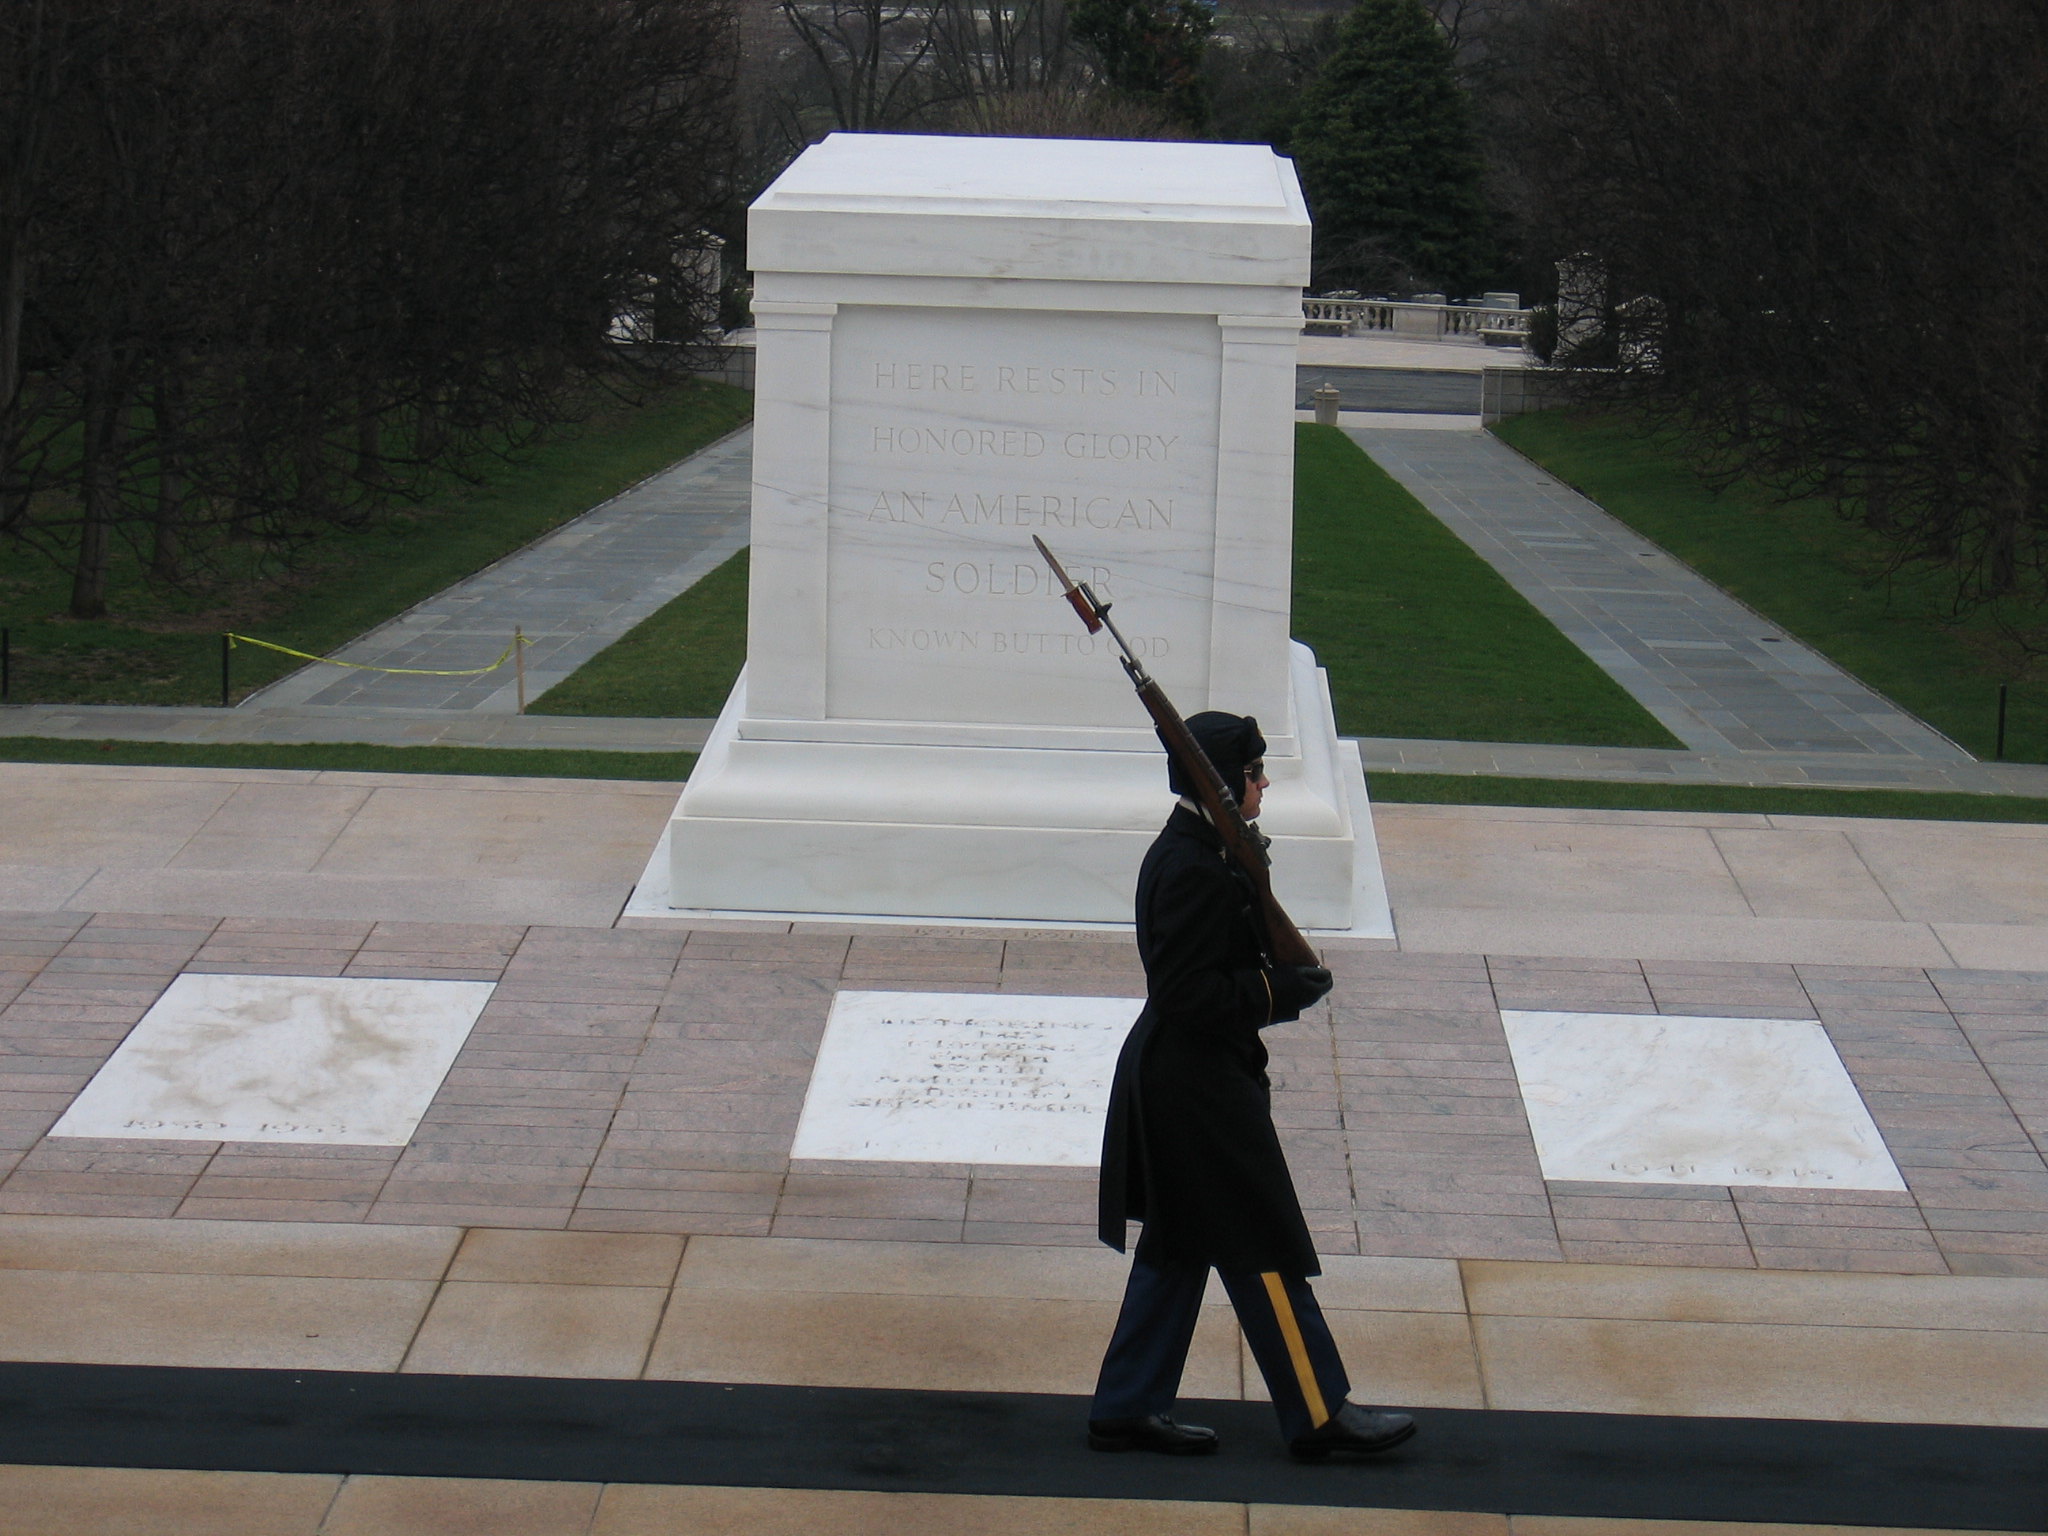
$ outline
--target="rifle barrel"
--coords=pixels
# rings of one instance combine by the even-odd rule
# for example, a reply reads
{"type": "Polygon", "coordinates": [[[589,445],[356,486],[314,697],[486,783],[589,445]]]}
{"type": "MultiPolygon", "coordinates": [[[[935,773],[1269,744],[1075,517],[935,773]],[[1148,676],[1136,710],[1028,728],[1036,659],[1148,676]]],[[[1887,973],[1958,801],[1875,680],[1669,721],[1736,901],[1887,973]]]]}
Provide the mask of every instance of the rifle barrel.
{"type": "Polygon", "coordinates": [[[1099,602],[1085,583],[1074,583],[1042,539],[1032,538],[1091,634],[1106,627],[1122,654],[1122,663],[1163,742],[1196,786],[1198,798],[1223,841],[1226,852],[1250,880],[1266,933],[1268,957],[1277,964],[1318,965],[1321,959],[1272,893],[1266,840],[1242,817],[1237,790],[1227,784],[1157,682],[1151,678],[1108,614],[1109,605],[1099,602]]]}

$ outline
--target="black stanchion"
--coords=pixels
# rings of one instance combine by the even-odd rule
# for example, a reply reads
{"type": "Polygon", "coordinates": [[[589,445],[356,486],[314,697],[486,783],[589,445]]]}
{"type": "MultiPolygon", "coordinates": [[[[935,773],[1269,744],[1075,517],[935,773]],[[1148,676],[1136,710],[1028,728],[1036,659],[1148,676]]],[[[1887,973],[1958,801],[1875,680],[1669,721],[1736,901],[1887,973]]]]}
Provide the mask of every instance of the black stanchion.
{"type": "Polygon", "coordinates": [[[221,637],[220,661],[221,707],[226,708],[231,706],[231,665],[232,637],[224,633],[221,637]]]}
{"type": "Polygon", "coordinates": [[[6,627],[0,627],[0,705],[10,702],[11,688],[11,630],[6,627]]]}
{"type": "Polygon", "coordinates": [[[1995,760],[2004,760],[2006,742],[2008,695],[2008,685],[2003,683],[1998,686],[1997,698],[1995,760]]]}

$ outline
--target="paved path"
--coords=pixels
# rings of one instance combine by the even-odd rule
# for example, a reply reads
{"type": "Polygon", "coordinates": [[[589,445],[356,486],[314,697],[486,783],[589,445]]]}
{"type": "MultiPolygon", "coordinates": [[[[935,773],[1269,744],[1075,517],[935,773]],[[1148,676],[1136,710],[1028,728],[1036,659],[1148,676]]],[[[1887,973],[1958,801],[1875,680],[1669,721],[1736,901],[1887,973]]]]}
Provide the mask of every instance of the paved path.
{"type": "Polygon", "coordinates": [[[87,741],[112,740],[194,744],[257,744],[358,743],[386,746],[558,747],[592,750],[659,752],[701,749],[713,720],[525,715],[452,709],[345,706],[252,707],[246,704],[233,710],[203,707],[38,705],[0,710],[0,735],[87,741]]]}
{"type": "Polygon", "coordinates": [[[1709,753],[1667,749],[1363,738],[1357,742],[1368,773],[1419,772],[1464,775],[1492,775],[1622,782],[1895,789],[2048,797],[2048,765],[1967,761],[1945,762],[1899,754],[1790,752],[1709,753]]]}
{"type": "MultiPolygon", "coordinates": [[[[336,653],[341,659],[378,666],[458,669],[487,665],[505,649],[517,624],[532,642],[526,656],[529,699],[561,680],[745,545],[748,536],[752,428],[743,428],[352,642],[336,653]]],[[[516,710],[516,688],[510,667],[470,678],[406,676],[309,666],[252,695],[239,708],[263,710],[284,706],[469,710],[510,714],[516,710]]]]}
{"type": "Polygon", "coordinates": [[[1969,754],[1810,650],[1489,434],[1366,428],[1349,434],[1691,749],[1708,754],[1767,753],[1879,754],[1934,763],[1969,764],[1969,754]]]}
{"type": "MultiPolygon", "coordinates": [[[[318,707],[223,710],[203,707],[29,706],[0,711],[0,735],[82,741],[117,740],[196,744],[364,743],[391,746],[470,746],[664,752],[700,750],[713,720],[512,715],[451,710],[318,707]]],[[[1624,782],[1929,790],[2048,798],[2048,765],[1976,762],[1945,763],[1907,756],[1858,753],[1701,753],[1678,750],[1378,738],[1363,738],[1357,744],[1369,774],[1412,772],[1624,782]]]]}
{"type": "MultiPolygon", "coordinates": [[[[2027,824],[1907,821],[1752,814],[1381,804],[1374,818],[1402,950],[1705,961],[1944,965],[2048,971],[2048,827],[2027,824]]],[[[226,916],[608,925],[620,914],[672,811],[680,784],[290,770],[242,770],[0,762],[0,911],[79,909],[226,916]]]]}

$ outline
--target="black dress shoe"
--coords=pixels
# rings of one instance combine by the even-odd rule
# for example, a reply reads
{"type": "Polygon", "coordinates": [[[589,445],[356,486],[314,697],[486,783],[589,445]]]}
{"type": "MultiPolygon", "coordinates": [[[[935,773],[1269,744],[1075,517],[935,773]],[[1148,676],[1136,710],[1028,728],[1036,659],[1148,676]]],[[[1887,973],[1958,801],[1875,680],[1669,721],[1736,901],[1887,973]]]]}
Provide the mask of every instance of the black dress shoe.
{"type": "Polygon", "coordinates": [[[1200,1426],[1178,1424],[1163,1413],[1143,1417],[1088,1421],[1088,1444],[1092,1450],[1108,1452],[1147,1451],[1170,1455],[1208,1455],[1218,1451],[1220,1442],[1214,1430],[1200,1426]]]}
{"type": "Polygon", "coordinates": [[[1300,1461],[1323,1461],[1334,1453],[1355,1455],[1381,1452],[1402,1444],[1416,1433],[1417,1427],[1413,1417],[1403,1413],[1366,1409],[1347,1403],[1340,1407],[1336,1416],[1317,1428],[1293,1440],[1290,1445],[1291,1456],[1300,1461]]]}

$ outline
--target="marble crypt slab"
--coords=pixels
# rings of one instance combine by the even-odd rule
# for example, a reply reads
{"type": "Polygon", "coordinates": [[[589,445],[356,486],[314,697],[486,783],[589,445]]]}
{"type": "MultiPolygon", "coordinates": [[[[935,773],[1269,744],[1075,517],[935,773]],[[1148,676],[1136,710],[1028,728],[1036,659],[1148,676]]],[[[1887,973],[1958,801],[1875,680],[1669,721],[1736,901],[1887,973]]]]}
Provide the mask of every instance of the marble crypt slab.
{"type": "Polygon", "coordinates": [[[1543,1174],[1554,1180],[1903,1191],[1906,1187],[1865,1105],[1823,1027],[1817,1021],[1503,1010],[1501,1015],[1543,1174]]]}
{"type": "Polygon", "coordinates": [[[1127,922],[1138,862],[1172,806],[1163,753],[1105,638],[1084,633],[1032,548],[1036,534],[1116,608],[1118,621],[1183,714],[1214,708],[1257,715],[1269,743],[1265,831],[1275,839],[1275,886],[1298,922],[1321,931],[1392,934],[1358,754],[1337,737],[1326,681],[1310,652],[1291,641],[1293,389],[1311,227],[1292,166],[1263,146],[839,134],[800,155],[750,210],[757,367],[747,662],[678,805],[669,837],[673,911],[1036,922],[1127,922]]]}
{"type": "Polygon", "coordinates": [[[1143,1002],[1132,998],[843,990],[835,996],[790,1155],[795,1158],[1094,1167],[1099,1161],[1103,1122],[1117,1054],[1143,1002]]]}
{"type": "Polygon", "coordinates": [[[406,1145],[495,988],[491,982],[214,974],[177,976],[54,1126],[52,1137],[387,1145],[406,1145]]]}

